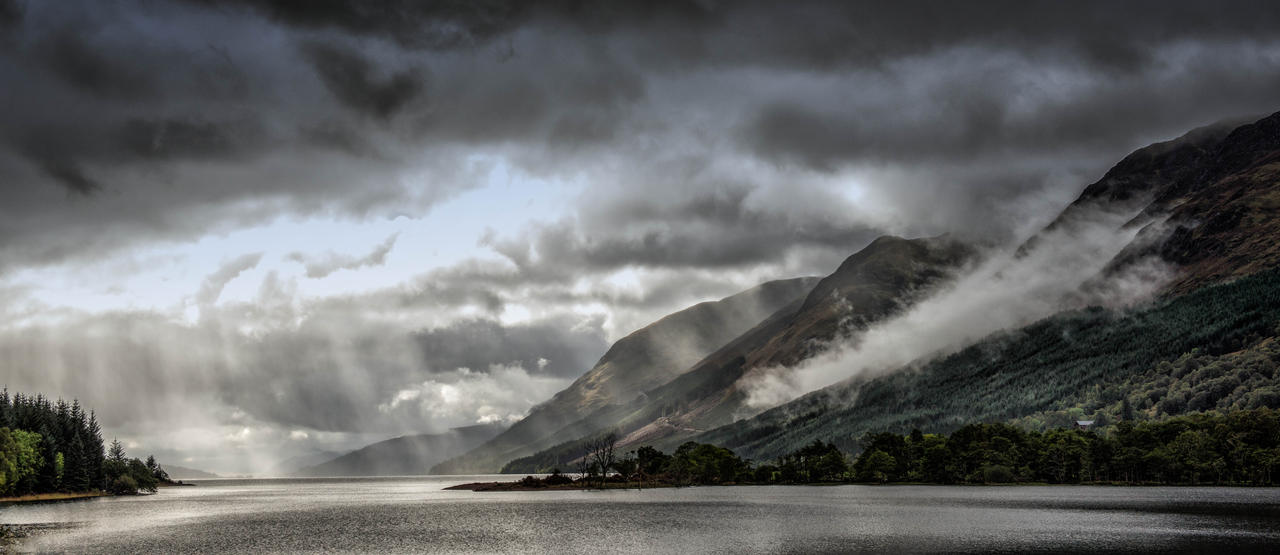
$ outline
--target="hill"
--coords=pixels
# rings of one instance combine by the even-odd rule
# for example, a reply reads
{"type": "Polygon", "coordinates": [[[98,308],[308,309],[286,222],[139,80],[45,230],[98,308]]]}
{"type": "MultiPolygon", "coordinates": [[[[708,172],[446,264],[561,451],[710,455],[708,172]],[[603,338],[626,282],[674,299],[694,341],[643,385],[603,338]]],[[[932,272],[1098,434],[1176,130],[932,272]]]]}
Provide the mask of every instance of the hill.
{"type": "MultiPolygon", "coordinates": [[[[1208,329],[1223,336],[1244,332],[1256,340],[1273,332],[1261,317],[1246,322],[1222,311],[1211,297],[1195,296],[1157,310],[1172,310],[1187,322],[1203,314],[1219,315],[1221,321],[1199,321],[1203,329],[1144,327],[1127,316],[1101,309],[1074,311],[1015,332],[1001,332],[961,353],[987,353],[998,361],[1053,359],[1059,366],[1034,364],[1004,371],[979,359],[963,365],[957,354],[937,362],[924,360],[883,378],[868,377],[837,385],[742,422],[731,421],[751,414],[740,410],[742,393],[734,382],[750,368],[777,367],[785,372],[815,355],[846,331],[831,333],[832,316],[815,310],[828,295],[843,296],[836,274],[847,276],[849,283],[864,281],[898,284],[920,266],[911,256],[881,257],[859,253],[816,288],[794,315],[772,318],[662,387],[649,392],[645,401],[594,414],[583,423],[558,435],[565,440],[555,448],[512,463],[507,470],[526,471],[548,464],[562,465],[580,455],[581,439],[617,428],[624,436],[623,445],[653,444],[667,449],[690,437],[741,449],[749,456],[775,456],[797,445],[801,438],[849,441],[864,430],[918,425],[942,429],[978,418],[1018,418],[1083,398],[1086,388],[1145,369],[1142,364],[1178,358],[1193,348],[1219,349],[1218,339],[1197,335],[1208,329]],[[1077,344],[1066,358],[1039,349],[1062,348],[1043,336],[1042,343],[1006,343],[1008,334],[1035,336],[1035,330],[1082,334],[1091,326],[1139,341],[1115,344],[1113,335],[1094,337],[1099,353],[1077,344]],[[1154,356],[1146,360],[1116,355],[1119,349],[1154,356]],[[967,383],[983,384],[985,392],[958,391],[967,383]],[[930,407],[945,407],[946,414],[918,413],[930,407]],[[1171,342],[1164,333],[1183,334],[1187,341],[1171,342]],[[955,402],[980,404],[976,412],[955,402]],[[1079,360],[1100,365],[1082,370],[1079,360]],[[1072,328],[1076,321],[1088,323],[1083,329],[1072,328]]],[[[1153,290],[1164,301],[1280,266],[1280,122],[1280,113],[1243,125],[1224,123],[1195,130],[1182,137],[1134,151],[1089,187],[1044,230],[1023,244],[1012,260],[1042,274],[1063,271],[1073,265],[1103,269],[1084,283],[1063,282],[1076,290],[1045,290],[1078,304],[1106,297],[1096,290],[1117,287],[1124,303],[1153,290]],[[1092,241],[1119,245],[1103,249],[1077,248],[1092,241]]],[[[925,294],[947,266],[942,263],[924,275],[934,278],[872,298],[850,328],[868,328],[925,294]]],[[[1247,295],[1230,299],[1245,314],[1251,314],[1247,295]]],[[[968,311],[994,311],[1006,306],[965,306],[968,311]]],[[[1013,299],[1008,302],[1059,303],[1052,299],[1013,299]]],[[[1016,285],[1001,269],[990,277],[1016,285]]],[[[1021,327],[1026,321],[1007,321],[1005,329],[1021,327]]],[[[1271,294],[1264,285],[1248,294],[1271,294]]],[[[970,279],[964,286],[990,287],[970,279]]]]}
{"type": "Polygon", "coordinates": [[[550,400],[533,408],[529,415],[501,434],[471,452],[432,468],[432,474],[468,474],[497,472],[507,460],[532,453],[562,441],[556,433],[563,428],[604,407],[630,401],[643,392],[667,382],[710,353],[782,307],[803,298],[817,282],[817,278],[799,278],[769,282],[718,301],[704,302],[669,315],[620,339],[604,354],[594,367],[550,400]]]}
{"type": "Polygon", "coordinates": [[[1086,189],[1046,230],[1023,245],[1020,255],[1034,250],[1045,236],[1099,210],[1137,214],[1124,225],[1140,232],[1109,264],[1099,280],[1154,258],[1165,264],[1169,273],[1160,290],[1160,302],[1144,308],[1118,312],[1097,308],[1068,312],[1015,331],[1001,332],[943,360],[924,361],[886,376],[853,380],[819,391],[745,421],[703,434],[698,439],[738,448],[750,456],[771,457],[812,439],[832,439],[852,447],[864,431],[946,431],[967,422],[1017,419],[1033,427],[1070,414],[1116,418],[1124,405],[1146,417],[1171,416],[1190,410],[1246,408],[1274,405],[1267,341],[1277,333],[1277,272],[1280,262],[1280,158],[1280,113],[1243,125],[1216,124],[1132,153],[1086,189]],[[1201,377],[1197,366],[1201,357],[1210,357],[1219,370],[1201,377]],[[1261,361],[1242,374],[1236,365],[1239,360],[1261,361]]]}
{"type": "MultiPolygon", "coordinates": [[[[1132,390],[1123,389],[1134,378],[1159,369],[1191,352],[1220,355],[1259,345],[1280,332],[1280,271],[1272,271],[1227,284],[1210,287],[1141,308],[1119,311],[1094,308],[1061,314],[1016,331],[998,334],[947,357],[879,377],[853,380],[820,390],[754,417],[697,436],[695,440],[725,446],[745,456],[762,460],[775,458],[815,440],[832,441],[845,450],[859,450],[858,439],[866,432],[891,431],[899,434],[916,428],[926,432],[946,432],[974,422],[1006,421],[1062,406],[1062,401],[1097,392],[1104,407],[1115,413],[1132,390]]],[[[1150,402],[1155,405],[1171,394],[1183,399],[1183,391],[1165,389],[1150,402]]],[[[1220,391],[1198,408],[1211,408],[1231,391],[1220,391]]],[[[1153,406],[1135,396],[1139,408],[1153,406]]]]}
{"type": "Polygon", "coordinates": [[[504,430],[505,426],[498,424],[490,424],[456,428],[444,433],[403,436],[372,444],[320,464],[300,469],[292,475],[306,477],[353,476],[424,475],[435,464],[473,448],[492,438],[504,430]]]}
{"type": "Polygon", "coordinates": [[[171,479],[178,480],[207,479],[218,479],[223,476],[201,470],[186,467],[178,465],[164,464],[161,465],[171,479]]]}
{"type": "Polygon", "coordinates": [[[653,389],[629,403],[605,407],[556,433],[559,443],[550,451],[531,455],[532,459],[512,461],[505,471],[528,472],[528,461],[536,460],[562,466],[581,455],[579,439],[615,430],[623,436],[622,445],[654,444],[669,447],[696,434],[731,422],[753,410],[745,404],[747,393],[739,387],[739,380],[750,370],[805,359],[822,352],[833,340],[844,338],[901,311],[948,278],[974,255],[970,248],[947,237],[909,240],[895,237],[882,237],[844,261],[834,273],[822,279],[805,298],[786,306],[662,386],[653,389]]]}

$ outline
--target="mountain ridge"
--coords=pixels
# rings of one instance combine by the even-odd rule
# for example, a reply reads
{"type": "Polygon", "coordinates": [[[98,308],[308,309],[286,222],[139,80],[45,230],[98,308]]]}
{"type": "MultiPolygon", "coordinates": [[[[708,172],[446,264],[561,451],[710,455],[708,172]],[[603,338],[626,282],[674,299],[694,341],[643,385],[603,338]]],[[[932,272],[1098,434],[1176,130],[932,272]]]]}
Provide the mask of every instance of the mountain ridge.
{"type": "Polygon", "coordinates": [[[533,408],[526,417],[498,436],[469,452],[434,466],[431,473],[449,474],[497,472],[507,460],[535,452],[560,442],[552,436],[591,413],[617,402],[629,402],[634,396],[668,381],[678,373],[782,306],[808,293],[819,279],[803,277],[768,282],[716,301],[702,302],[663,317],[615,342],[592,368],[549,400],[533,408]],[[679,342],[681,347],[672,349],[672,344],[679,342]]]}
{"type": "Polygon", "coordinates": [[[307,477],[417,475],[429,474],[429,469],[437,463],[475,447],[506,429],[503,424],[483,424],[450,429],[444,433],[405,435],[374,443],[349,452],[324,462],[296,470],[290,475],[307,477]]]}

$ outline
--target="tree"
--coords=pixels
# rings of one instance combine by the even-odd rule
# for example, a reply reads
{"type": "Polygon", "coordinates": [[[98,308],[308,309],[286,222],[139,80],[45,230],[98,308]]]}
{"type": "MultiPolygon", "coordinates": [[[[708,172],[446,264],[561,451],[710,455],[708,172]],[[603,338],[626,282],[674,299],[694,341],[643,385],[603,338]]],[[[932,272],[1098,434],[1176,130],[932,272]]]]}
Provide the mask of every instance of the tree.
{"type": "Polygon", "coordinates": [[[589,445],[590,450],[587,456],[590,461],[593,473],[598,470],[602,489],[608,472],[614,466],[615,460],[615,452],[617,441],[617,434],[612,432],[591,442],[589,445]]]}
{"type": "Polygon", "coordinates": [[[888,475],[896,467],[897,463],[892,456],[885,452],[877,449],[871,452],[862,462],[860,473],[860,479],[868,481],[875,481],[883,483],[888,480],[888,475]]]}
{"type": "Polygon", "coordinates": [[[629,457],[618,460],[613,464],[613,468],[617,471],[624,481],[629,481],[636,475],[638,464],[635,458],[629,457]]]}
{"type": "Polygon", "coordinates": [[[113,439],[110,446],[107,457],[108,460],[119,463],[123,463],[127,462],[127,456],[123,446],[118,439],[113,439]]]}
{"type": "Polygon", "coordinates": [[[820,458],[817,463],[816,468],[817,474],[816,478],[820,481],[840,481],[848,471],[848,464],[843,453],[836,449],[833,448],[820,458]]]}
{"type": "Polygon", "coordinates": [[[65,466],[63,486],[70,491],[84,491],[90,489],[92,481],[90,477],[85,455],[85,448],[78,429],[72,437],[64,456],[65,466]]]}
{"type": "Polygon", "coordinates": [[[9,495],[18,495],[35,491],[37,473],[45,463],[40,449],[41,435],[23,430],[11,430],[7,428],[0,428],[0,471],[4,476],[0,481],[0,492],[9,495]]]}

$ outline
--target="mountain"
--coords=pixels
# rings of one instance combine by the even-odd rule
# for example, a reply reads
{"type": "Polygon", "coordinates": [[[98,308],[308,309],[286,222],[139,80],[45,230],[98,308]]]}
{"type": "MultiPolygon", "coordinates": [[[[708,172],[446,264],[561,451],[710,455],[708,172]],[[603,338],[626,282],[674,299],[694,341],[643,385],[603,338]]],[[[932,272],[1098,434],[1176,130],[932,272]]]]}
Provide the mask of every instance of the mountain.
{"type": "Polygon", "coordinates": [[[740,380],[750,370],[793,364],[822,352],[831,341],[857,332],[873,323],[897,313],[946,280],[974,256],[973,250],[952,238],[942,237],[910,240],[884,236],[845,260],[835,272],[819,281],[806,296],[781,309],[666,383],[627,403],[606,406],[554,434],[560,441],[548,452],[532,454],[528,459],[512,461],[505,471],[520,472],[540,469],[543,463],[562,466],[580,456],[581,438],[611,431],[620,432],[623,446],[647,444],[669,447],[703,431],[727,424],[752,411],[745,403],[747,395],[738,385],[740,380]]]}
{"type": "Polygon", "coordinates": [[[268,471],[258,476],[272,477],[287,476],[291,476],[300,470],[325,462],[341,455],[343,453],[325,450],[315,449],[303,454],[290,457],[279,462],[268,471]]]}
{"type": "MultiPolygon", "coordinates": [[[[1094,395],[1099,402],[1080,418],[1116,421],[1121,413],[1124,398],[1140,411],[1176,397],[1184,407],[1193,396],[1170,390],[1174,375],[1162,382],[1153,377],[1144,381],[1158,383],[1140,395],[1123,384],[1193,352],[1214,357],[1269,342],[1280,332],[1280,271],[1271,271],[1226,284],[1208,287],[1145,307],[1118,312],[1097,308],[1063,313],[1019,330],[997,334],[950,356],[874,378],[850,380],[815,392],[756,416],[699,435],[693,440],[724,446],[745,457],[769,461],[815,440],[830,441],[847,450],[858,451],[858,440],[865,432],[947,432],[973,422],[1005,421],[1079,404],[1074,399],[1094,395]]],[[[1244,384],[1229,377],[1211,389],[1214,396],[1201,400],[1200,409],[1212,408],[1244,384]]],[[[1280,407],[1280,395],[1262,400],[1264,406],[1280,407]]],[[[1221,378],[1229,368],[1210,377],[1221,378]]]]}
{"type": "Polygon", "coordinates": [[[1196,129],[1177,139],[1145,147],[1127,156],[1093,184],[1051,224],[1051,228],[1099,204],[1128,205],[1142,209],[1130,224],[1142,227],[1138,237],[1112,264],[1115,269],[1155,253],[1178,268],[1176,277],[1164,289],[1173,295],[1280,265],[1280,202],[1280,117],[1279,113],[1243,125],[1227,122],[1196,129]]]}
{"type": "MultiPolygon", "coordinates": [[[[951,356],[916,364],[886,375],[855,378],[815,392],[751,418],[700,434],[695,440],[726,446],[749,458],[768,459],[817,439],[857,450],[858,439],[865,431],[948,431],[970,422],[1012,420],[1032,425],[1071,414],[1113,421],[1125,412],[1156,418],[1193,410],[1269,407],[1280,408],[1280,392],[1274,389],[1274,363],[1268,361],[1280,333],[1280,203],[1280,113],[1241,126],[1215,125],[1134,152],[1093,183],[1045,231],[1052,232],[1097,209],[1137,214],[1126,225],[1141,231],[1106,267],[1109,274],[1154,256],[1170,266],[1171,275],[1155,303],[1122,310],[1095,308],[1065,312],[1023,328],[997,333],[951,356]]],[[[1036,247],[1043,234],[1028,241],[1020,251],[1025,254],[1036,247]]]]}
{"type": "Polygon", "coordinates": [[[177,465],[165,464],[160,464],[172,480],[210,479],[215,479],[222,478],[222,476],[204,471],[177,465]]]}
{"type": "Polygon", "coordinates": [[[507,460],[529,454],[563,441],[555,433],[593,412],[616,403],[630,401],[638,394],[667,382],[710,353],[782,307],[803,298],[817,283],[817,278],[799,278],[769,282],[718,301],[704,302],[669,315],[618,340],[589,371],[551,399],[532,409],[529,415],[501,434],[465,455],[432,468],[432,474],[464,474],[497,472],[507,460]]]}
{"type": "Polygon", "coordinates": [[[500,424],[485,424],[451,429],[446,433],[403,436],[372,444],[319,464],[297,470],[293,475],[306,477],[419,475],[426,474],[432,466],[444,460],[465,452],[496,436],[506,428],[500,424]]]}

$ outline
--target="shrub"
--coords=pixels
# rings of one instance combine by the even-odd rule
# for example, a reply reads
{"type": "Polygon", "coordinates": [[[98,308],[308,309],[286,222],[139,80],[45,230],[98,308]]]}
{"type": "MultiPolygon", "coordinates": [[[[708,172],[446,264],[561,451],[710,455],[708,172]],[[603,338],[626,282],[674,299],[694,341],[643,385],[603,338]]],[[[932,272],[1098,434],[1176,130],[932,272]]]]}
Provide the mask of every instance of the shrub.
{"type": "Polygon", "coordinates": [[[1015,477],[1013,472],[1008,466],[1000,465],[987,465],[982,468],[982,475],[984,483],[1010,483],[1015,481],[1015,477]]]}
{"type": "Polygon", "coordinates": [[[134,494],[138,494],[138,483],[130,476],[126,474],[116,477],[110,484],[109,488],[111,493],[119,495],[134,494]]]}

